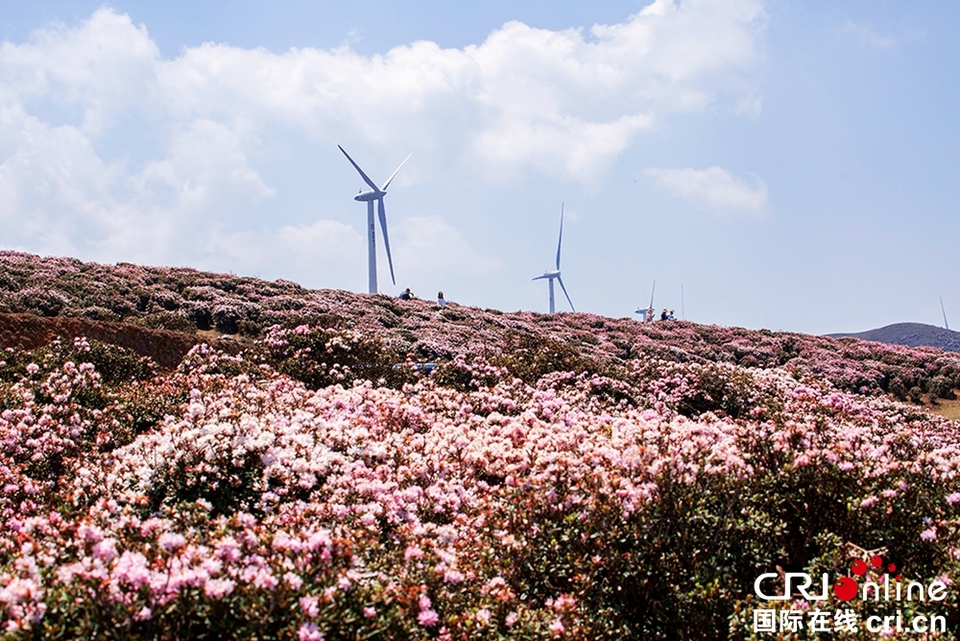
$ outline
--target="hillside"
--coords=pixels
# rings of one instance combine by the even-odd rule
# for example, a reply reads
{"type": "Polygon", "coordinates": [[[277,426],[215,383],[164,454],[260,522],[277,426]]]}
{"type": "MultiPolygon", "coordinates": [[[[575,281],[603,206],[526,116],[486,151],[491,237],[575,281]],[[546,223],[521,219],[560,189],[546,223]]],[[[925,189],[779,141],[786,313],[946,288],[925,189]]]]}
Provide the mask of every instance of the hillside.
{"type": "MultiPolygon", "coordinates": [[[[953,398],[960,383],[960,354],[863,341],[672,322],[648,324],[587,314],[512,313],[328,290],[179,268],[113,266],[0,251],[0,627],[4,639],[479,639],[756,639],[757,577],[763,573],[807,571],[845,580],[890,581],[950,582],[960,571],[960,434],[957,423],[931,414],[913,401],[953,398]],[[853,562],[872,561],[866,575],[853,562]]],[[[844,600],[830,591],[827,602],[794,599],[789,608],[852,611],[855,619],[894,614],[899,604],[844,600]]],[[[960,628],[957,597],[922,603],[924,613],[943,617],[950,640],[960,628]]]]}
{"type": "Polygon", "coordinates": [[[915,347],[927,346],[953,352],[960,352],[960,332],[920,323],[897,323],[880,328],[857,333],[840,333],[830,334],[831,337],[851,337],[863,340],[915,347]]]}
{"type": "MultiPolygon", "coordinates": [[[[906,349],[855,340],[697,324],[679,321],[644,324],[631,319],[613,319],[585,313],[552,315],[529,312],[506,313],[450,304],[442,311],[429,300],[404,301],[381,295],[357,294],[340,290],[308,290],[290,281],[268,281],[188,269],[85,263],[71,258],[46,258],[14,252],[0,252],[0,312],[25,313],[51,318],[77,317],[89,327],[121,329],[123,320],[139,335],[146,335],[140,328],[169,330],[174,352],[201,339],[210,340],[212,330],[250,344],[275,324],[289,329],[304,324],[337,332],[351,331],[377,340],[396,362],[449,362],[458,357],[480,355],[492,361],[514,360],[525,378],[576,366],[598,371],[656,360],[679,362],[736,364],[746,368],[787,368],[826,379],[839,388],[864,393],[891,392],[901,398],[932,390],[949,393],[960,377],[960,357],[933,349],[906,349]]],[[[143,341],[131,336],[116,345],[130,347],[143,341]]],[[[155,334],[155,341],[166,342],[164,335],[155,334]]]]}

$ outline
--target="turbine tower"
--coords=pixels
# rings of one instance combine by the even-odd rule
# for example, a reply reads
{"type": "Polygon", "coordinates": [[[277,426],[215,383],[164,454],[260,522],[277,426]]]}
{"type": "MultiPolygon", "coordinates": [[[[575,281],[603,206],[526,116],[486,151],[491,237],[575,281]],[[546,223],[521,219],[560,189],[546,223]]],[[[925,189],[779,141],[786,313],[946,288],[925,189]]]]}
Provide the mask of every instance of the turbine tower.
{"type": "Polygon", "coordinates": [[[556,270],[545,272],[540,276],[534,278],[531,280],[547,279],[549,286],[549,311],[552,315],[555,311],[554,280],[558,281],[570,306],[572,311],[576,311],[561,278],[560,263],[562,239],[563,213],[563,202],[561,208],[560,231],[556,259],[556,270]]]}
{"type": "Polygon", "coordinates": [[[393,284],[396,285],[395,280],[387,228],[385,209],[383,200],[390,184],[401,168],[412,154],[408,155],[381,187],[377,186],[364,172],[339,144],[338,147],[358,172],[364,181],[372,189],[368,191],[362,191],[353,199],[367,203],[368,268],[369,273],[368,280],[370,294],[378,294],[376,259],[374,209],[374,201],[377,202],[379,219],[393,284]]]}

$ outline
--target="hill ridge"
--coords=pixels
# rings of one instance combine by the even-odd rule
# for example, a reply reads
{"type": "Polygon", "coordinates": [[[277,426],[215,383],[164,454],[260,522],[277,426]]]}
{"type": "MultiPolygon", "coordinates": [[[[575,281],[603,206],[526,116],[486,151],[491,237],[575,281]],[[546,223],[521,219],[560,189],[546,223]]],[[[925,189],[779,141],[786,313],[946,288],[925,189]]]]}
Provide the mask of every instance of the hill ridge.
{"type": "MultiPolygon", "coordinates": [[[[123,263],[113,266],[6,251],[0,253],[0,312],[29,313],[54,319],[77,318],[95,322],[127,321],[139,328],[173,330],[164,366],[188,346],[208,339],[195,333],[213,329],[247,340],[262,336],[267,327],[307,325],[333,332],[359,332],[378,341],[397,361],[442,362],[479,355],[489,360],[524,359],[523,369],[530,376],[566,368],[602,371],[654,360],[703,363],[728,363],[748,368],[790,368],[799,373],[828,380],[839,388],[862,393],[893,393],[904,399],[912,389],[914,398],[934,384],[944,391],[960,385],[960,356],[929,347],[892,346],[841,338],[670,321],[645,324],[629,318],[614,319],[587,313],[545,314],[521,311],[511,313],[450,304],[441,309],[431,302],[326,289],[310,290],[287,280],[270,281],[184,268],[146,267],[123,263]]],[[[125,338],[131,347],[150,337],[165,341],[164,334],[145,334],[138,328],[125,338]]],[[[104,336],[118,330],[109,325],[75,325],[94,329],[104,336]]]]}
{"type": "Polygon", "coordinates": [[[864,340],[915,347],[927,346],[933,347],[947,351],[960,353],[960,332],[922,323],[910,322],[904,322],[888,325],[883,327],[855,333],[833,333],[826,335],[832,337],[850,337],[864,340]]]}

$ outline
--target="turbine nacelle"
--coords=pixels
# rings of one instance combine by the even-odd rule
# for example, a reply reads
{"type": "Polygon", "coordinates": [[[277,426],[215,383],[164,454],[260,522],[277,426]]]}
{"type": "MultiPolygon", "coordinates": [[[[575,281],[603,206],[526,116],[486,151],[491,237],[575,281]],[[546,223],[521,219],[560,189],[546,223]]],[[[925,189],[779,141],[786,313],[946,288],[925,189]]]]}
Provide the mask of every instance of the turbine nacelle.
{"type": "Polygon", "coordinates": [[[362,192],[353,198],[357,201],[366,202],[374,201],[378,200],[382,198],[386,195],[386,191],[374,191],[370,191],[362,192]]]}
{"type": "Polygon", "coordinates": [[[550,279],[555,278],[560,278],[561,273],[558,269],[554,271],[549,271],[545,272],[540,276],[533,278],[533,280],[543,279],[550,278],[550,279]]]}

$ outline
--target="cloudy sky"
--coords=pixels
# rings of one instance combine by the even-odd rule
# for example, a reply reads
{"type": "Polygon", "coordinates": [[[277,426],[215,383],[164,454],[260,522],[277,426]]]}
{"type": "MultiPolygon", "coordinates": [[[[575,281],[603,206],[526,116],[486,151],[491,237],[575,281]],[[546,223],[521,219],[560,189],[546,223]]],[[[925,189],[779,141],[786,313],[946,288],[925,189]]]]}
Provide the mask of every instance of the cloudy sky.
{"type": "Polygon", "coordinates": [[[648,302],[656,279],[656,303],[698,322],[814,332],[857,331],[903,320],[942,324],[939,296],[960,328],[960,125],[959,4],[947,3],[608,0],[599,2],[519,0],[471,3],[358,0],[351,2],[99,2],[76,0],[28,3],[1,2],[0,25],[0,247],[97,261],[176,265],[299,281],[307,286],[366,291],[365,207],[351,198],[365,185],[336,147],[341,144],[375,181],[382,181],[412,152],[385,199],[397,282],[392,286],[380,242],[380,290],[393,295],[406,286],[424,298],[444,289],[448,299],[481,307],[546,311],[547,286],[531,278],[553,267],[561,203],[566,207],[562,273],[577,310],[624,317],[648,302]]]}

